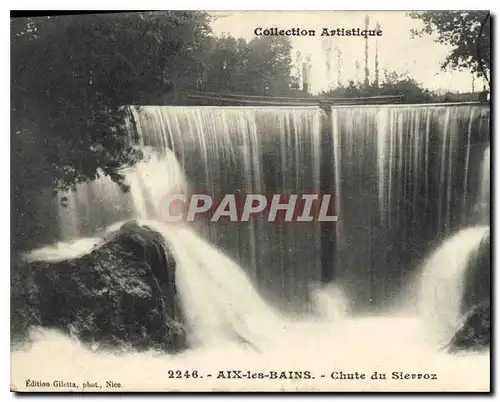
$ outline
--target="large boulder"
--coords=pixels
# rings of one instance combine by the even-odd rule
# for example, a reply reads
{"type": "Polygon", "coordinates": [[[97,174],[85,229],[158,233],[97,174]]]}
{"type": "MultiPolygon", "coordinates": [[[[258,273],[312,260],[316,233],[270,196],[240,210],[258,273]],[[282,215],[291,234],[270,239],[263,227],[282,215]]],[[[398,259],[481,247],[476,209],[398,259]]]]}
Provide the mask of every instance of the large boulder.
{"type": "Polygon", "coordinates": [[[482,351],[487,350],[490,346],[491,327],[490,304],[490,300],[486,300],[473,308],[467,315],[463,325],[462,325],[454,336],[449,345],[448,350],[452,353],[463,351],[482,351]]]}
{"type": "Polygon", "coordinates": [[[463,298],[461,308],[462,314],[468,314],[473,308],[486,300],[490,300],[491,282],[491,262],[490,233],[488,230],[481,240],[477,249],[470,255],[464,280],[463,298]]]}
{"type": "Polygon", "coordinates": [[[17,263],[12,267],[11,332],[14,343],[27,341],[30,328],[37,326],[57,329],[77,338],[84,343],[95,348],[132,348],[137,350],[156,349],[172,352],[186,348],[186,337],[183,314],[175,283],[175,261],[161,234],[132,222],[128,222],[109,238],[88,254],[78,258],[54,262],[41,261],[28,263],[17,263]]]}
{"type": "Polygon", "coordinates": [[[490,234],[488,230],[482,239],[476,251],[472,253],[469,259],[464,282],[463,298],[461,307],[461,311],[464,317],[463,323],[454,336],[449,345],[449,352],[468,351],[481,351],[489,348],[490,344],[491,329],[490,310],[491,278],[491,261],[490,234]]]}

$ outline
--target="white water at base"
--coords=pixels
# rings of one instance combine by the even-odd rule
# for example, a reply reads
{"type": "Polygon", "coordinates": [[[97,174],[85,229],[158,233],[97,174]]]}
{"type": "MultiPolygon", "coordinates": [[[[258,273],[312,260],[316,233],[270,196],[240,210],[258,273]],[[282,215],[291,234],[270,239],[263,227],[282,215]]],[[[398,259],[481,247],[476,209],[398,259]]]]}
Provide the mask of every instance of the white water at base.
{"type": "MultiPolygon", "coordinates": [[[[211,347],[229,342],[240,342],[257,350],[262,350],[267,345],[279,342],[289,327],[295,325],[291,318],[286,318],[273,308],[260,296],[250,278],[239,265],[183,223],[173,223],[168,225],[158,221],[148,220],[138,220],[138,224],[149,228],[161,234],[170,247],[176,262],[176,283],[187,320],[189,344],[193,346],[211,347]]],[[[32,251],[24,256],[27,261],[43,260],[48,261],[56,261],[83,256],[102,244],[120,228],[124,222],[119,222],[108,227],[101,237],[91,237],[44,247],[32,251]]],[[[316,284],[317,288],[311,288],[313,308],[318,317],[343,317],[347,312],[346,303],[341,291],[333,285],[329,285],[327,293],[316,284]]]]}
{"type": "Polygon", "coordinates": [[[43,381],[70,380],[80,384],[96,381],[103,385],[110,380],[121,383],[122,389],[103,388],[107,391],[213,391],[403,391],[490,391],[490,360],[488,354],[450,355],[431,347],[422,341],[421,328],[415,317],[365,317],[347,318],[336,321],[304,321],[288,328],[287,336],[277,343],[270,343],[262,352],[242,346],[235,342],[194,349],[173,356],[150,352],[119,355],[107,353],[94,353],[65,336],[46,330],[37,334],[37,340],[29,351],[13,351],[11,383],[23,386],[27,378],[43,381]],[[282,379],[217,379],[218,370],[241,370],[256,373],[309,370],[314,378],[298,380],[282,379]],[[392,372],[415,373],[435,373],[438,380],[402,380],[392,378],[392,372]],[[368,378],[363,380],[332,380],[330,374],[334,372],[365,373],[368,378]],[[169,378],[169,370],[198,371],[204,378],[175,379],[169,378]],[[371,380],[370,376],[375,372],[387,374],[387,380],[371,380]]]}
{"type": "Polygon", "coordinates": [[[191,345],[212,345],[234,340],[239,340],[258,349],[264,344],[269,343],[271,337],[278,337],[287,324],[264,301],[257,293],[249,278],[237,264],[186,226],[182,225],[167,225],[154,221],[140,221],[140,223],[162,234],[171,248],[177,262],[176,271],[176,283],[189,326],[189,340],[191,345]]]}
{"type": "Polygon", "coordinates": [[[462,319],[460,311],[463,293],[465,274],[471,253],[476,250],[482,238],[489,231],[489,226],[475,226],[460,231],[444,242],[426,262],[422,273],[420,285],[420,312],[429,333],[434,335],[439,343],[445,343],[449,341],[458,328],[462,319]]]}
{"type": "MultiPolygon", "coordinates": [[[[154,221],[140,222],[163,234],[172,245],[178,262],[176,279],[191,331],[192,348],[177,355],[129,352],[119,355],[101,352],[93,353],[77,341],[52,331],[40,330],[34,334],[35,342],[30,349],[12,351],[12,384],[24,384],[27,378],[51,382],[55,379],[80,383],[97,381],[103,384],[110,380],[121,383],[126,390],[145,391],[183,390],[268,391],[315,391],[319,390],[342,391],[443,391],[489,391],[489,353],[449,355],[427,339],[429,328],[418,316],[403,310],[376,316],[349,316],[341,290],[335,287],[315,290],[313,313],[291,318],[274,311],[258,294],[240,267],[215,248],[186,227],[179,225],[168,226],[154,221]],[[276,380],[216,379],[219,370],[239,370],[255,372],[309,370],[314,378],[298,380],[276,380]],[[402,380],[393,378],[392,372],[415,373],[435,373],[438,380],[402,380]],[[365,373],[368,378],[363,380],[332,380],[329,374],[340,371],[365,373]],[[199,371],[205,379],[170,379],[168,370],[199,371]],[[387,380],[370,380],[374,371],[387,374],[387,380]]],[[[430,280],[433,289],[437,279],[447,279],[441,295],[453,298],[457,288],[450,287],[463,271],[462,265],[480,234],[484,232],[483,228],[471,228],[461,232],[444,244],[428,262],[423,281],[430,280]],[[462,257],[456,257],[457,245],[462,257]]],[[[432,308],[447,306],[439,300],[435,305],[426,298],[432,308]]],[[[82,250],[88,249],[88,242],[81,241],[82,250]]],[[[444,311],[450,317],[453,309],[444,311]]]]}

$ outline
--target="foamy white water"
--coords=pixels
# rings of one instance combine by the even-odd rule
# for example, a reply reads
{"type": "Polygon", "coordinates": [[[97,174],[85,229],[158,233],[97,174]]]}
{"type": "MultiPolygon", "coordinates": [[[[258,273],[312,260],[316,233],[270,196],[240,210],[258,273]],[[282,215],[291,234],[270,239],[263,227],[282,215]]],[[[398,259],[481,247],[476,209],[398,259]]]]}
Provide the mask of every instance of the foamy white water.
{"type": "Polygon", "coordinates": [[[185,175],[174,154],[170,149],[155,150],[149,147],[142,147],[144,158],[132,167],[125,168],[122,172],[130,188],[130,192],[123,192],[119,186],[101,172],[97,179],[86,183],[77,184],[75,190],[58,194],[59,203],[63,197],[67,197],[67,205],[58,209],[59,213],[60,237],[65,240],[75,240],[85,236],[94,236],[102,230],[115,222],[130,219],[160,219],[164,213],[163,199],[170,193],[186,192],[188,185],[185,175]]]}
{"type": "Polygon", "coordinates": [[[482,226],[471,227],[460,231],[445,241],[431,256],[425,265],[421,276],[420,301],[421,314],[430,335],[433,335],[438,342],[445,343],[451,339],[461,322],[461,315],[460,311],[463,293],[465,273],[470,255],[478,246],[482,238],[489,231],[489,226],[482,226]]]}
{"type": "Polygon", "coordinates": [[[242,340],[257,348],[269,342],[269,337],[278,337],[286,325],[275,311],[270,308],[258,294],[247,276],[238,265],[191,230],[183,225],[168,226],[156,221],[141,221],[141,223],[162,234],[170,245],[177,263],[176,272],[176,284],[182,300],[190,329],[190,342],[195,345],[210,345],[219,343],[223,344],[230,340],[242,340]]]}
{"type": "Polygon", "coordinates": [[[53,262],[68,259],[72,259],[80,257],[92,251],[97,245],[101,243],[102,239],[98,237],[88,237],[66,242],[59,242],[53,245],[45,246],[28,252],[24,255],[24,259],[28,262],[39,261],[51,261],[53,262]]]}
{"type": "MultiPolygon", "coordinates": [[[[137,391],[194,391],[198,390],[255,391],[313,391],[318,390],[345,391],[395,391],[399,390],[422,391],[488,391],[490,387],[489,374],[489,353],[450,355],[439,349],[440,344],[428,342],[429,324],[404,310],[377,316],[350,316],[340,289],[332,287],[314,292],[316,304],[312,314],[292,318],[283,316],[262,299],[240,267],[222,253],[188,229],[179,225],[167,226],[150,220],[143,223],[163,234],[173,247],[177,263],[176,278],[181,299],[186,311],[194,347],[175,356],[150,352],[144,353],[128,352],[120,355],[92,352],[74,340],[52,331],[42,330],[35,333],[36,340],[31,348],[12,352],[12,384],[23,388],[27,379],[52,382],[56,380],[75,382],[82,390],[86,382],[96,382],[104,387],[107,381],[119,382],[124,388],[104,388],[108,391],[132,390],[137,391]],[[217,378],[220,370],[240,370],[244,373],[270,375],[276,372],[277,379],[237,379],[217,378]],[[332,379],[341,373],[365,374],[364,380],[332,379]],[[168,378],[179,369],[184,376],[188,372],[191,378],[168,378]],[[374,372],[386,374],[386,379],[370,379],[374,372]],[[405,374],[415,374],[417,378],[401,379],[405,374]],[[302,373],[302,379],[298,379],[289,371],[302,373]],[[287,378],[278,378],[284,370],[287,378]],[[193,371],[197,371],[198,378],[192,378],[193,371]],[[430,378],[417,379],[419,374],[430,378]]],[[[430,260],[424,273],[423,284],[432,279],[429,289],[435,288],[437,278],[453,302],[457,301],[455,284],[463,270],[458,257],[453,260],[451,250],[457,253],[457,242],[469,250],[484,228],[473,228],[459,233],[445,244],[430,260]],[[438,268],[446,255],[449,268],[443,274],[438,268]]],[[[447,307],[440,299],[429,307],[447,307]]],[[[450,318],[454,310],[444,308],[444,314],[450,318]]]]}
{"type": "Polygon", "coordinates": [[[131,353],[121,356],[92,352],[66,337],[49,331],[42,332],[31,350],[13,352],[12,357],[12,383],[23,386],[26,379],[53,381],[57,379],[76,382],[81,388],[86,381],[96,381],[103,385],[110,380],[121,383],[126,390],[145,391],[205,390],[262,391],[268,390],[309,391],[320,390],[343,391],[395,391],[399,390],[416,391],[488,391],[490,387],[489,376],[489,354],[476,354],[452,356],[434,349],[422,342],[417,319],[406,317],[386,317],[366,318],[356,317],[330,323],[305,321],[288,328],[288,335],[280,343],[270,344],[263,353],[230,342],[211,347],[197,348],[175,356],[170,356],[151,353],[131,353]],[[272,371],[310,371],[311,379],[230,379],[216,378],[220,370],[241,370],[245,372],[268,374],[272,371]],[[435,374],[436,380],[399,379],[393,373],[435,374]],[[202,378],[179,379],[169,378],[169,370],[186,372],[196,370],[202,378]],[[367,378],[356,380],[335,380],[330,377],[334,373],[364,373],[367,378]],[[369,377],[375,372],[386,374],[387,380],[373,380],[369,377]]]}

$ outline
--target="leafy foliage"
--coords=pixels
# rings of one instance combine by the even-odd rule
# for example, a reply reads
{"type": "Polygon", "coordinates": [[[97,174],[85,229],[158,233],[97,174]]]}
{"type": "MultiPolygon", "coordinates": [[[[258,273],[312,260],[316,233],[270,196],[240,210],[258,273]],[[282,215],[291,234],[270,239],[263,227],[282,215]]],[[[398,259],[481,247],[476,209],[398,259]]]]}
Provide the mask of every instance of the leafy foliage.
{"type": "Polygon", "coordinates": [[[413,35],[422,35],[424,34],[435,35],[435,41],[452,47],[450,54],[446,57],[442,64],[442,68],[461,69],[469,70],[479,76],[483,76],[489,84],[489,77],[491,58],[491,19],[488,11],[426,11],[409,13],[412,18],[421,20],[424,25],[422,29],[413,31],[413,35]]]}
{"type": "Polygon", "coordinates": [[[124,122],[127,105],[151,101],[177,86],[192,82],[198,68],[197,56],[209,31],[208,16],[201,12],[168,12],[155,13],[133,13],[15,19],[11,21],[12,49],[12,98],[14,170],[17,179],[36,176],[39,185],[53,185],[60,189],[69,189],[79,182],[95,179],[100,172],[126,188],[119,170],[123,167],[134,163],[141,157],[140,152],[132,147],[124,122]]]}
{"type": "Polygon", "coordinates": [[[393,71],[384,70],[384,81],[378,85],[374,84],[366,86],[360,83],[356,83],[350,80],[347,85],[338,87],[332,90],[323,93],[321,96],[325,97],[342,98],[352,98],[376,96],[380,96],[403,95],[403,102],[408,103],[413,103],[428,102],[432,100],[433,93],[423,88],[421,84],[406,74],[399,74],[393,71]]]}
{"type": "Polygon", "coordinates": [[[101,174],[108,176],[126,191],[127,187],[120,172],[121,168],[133,164],[141,158],[141,152],[133,147],[124,123],[127,111],[125,105],[138,104],[173,103],[176,94],[186,90],[201,89],[206,91],[231,92],[260,95],[270,93],[279,95],[288,93],[291,81],[291,44],[288,38],[262,37],[248,42],[230,37],[217,38],[210,35],[210,18],[205,12],[192,12],[167,11],[160,12],[126,13],[16,19],[11,20],[12,52],[12,118],[13,182],[31,188],[51,187],[60,190],[72,189],[77,183],[93,180],[101,174]]]}
{"type": "Polygon", "coordinates": [[[134,147],[126,124],[127,105],[162,104],[184,104],[188,101],[184,95],[188,91],[199,90],[261,95],[265,93],[282,94],[289,89],[291,62],[290,52],[291,46],[289,40],[262,38],[247,42],[229,37],[215,38],[209,26],[211,18],[206,12],[190,11],[161,11],[11,19],[11,119],[11,148],[12,246],[19,249],[33,246],[34,238],[52,239],[58,232],[37,218],[38,213],[57,219],[51,206],[50,191],[74,189],[76,185],[106,175],[127,191],[128,187],[121,173],[123,167],[132,165],[142,157],[141,150],[134,147]]]}
{"type": "Polygon", "coordinates": [[[273,37],[269,36],[256,38],[248,42],[240,38],[236,39],[230,36],[218,38],[211,38],[210,48],[205,59],[206,69],[202,86],[202,90],[236,93],[251,95],[260,95],[271,94],[276,96],[288,94],[293,80],[291,72],[292,68],[291,43],[288,37],[273,37]]]}

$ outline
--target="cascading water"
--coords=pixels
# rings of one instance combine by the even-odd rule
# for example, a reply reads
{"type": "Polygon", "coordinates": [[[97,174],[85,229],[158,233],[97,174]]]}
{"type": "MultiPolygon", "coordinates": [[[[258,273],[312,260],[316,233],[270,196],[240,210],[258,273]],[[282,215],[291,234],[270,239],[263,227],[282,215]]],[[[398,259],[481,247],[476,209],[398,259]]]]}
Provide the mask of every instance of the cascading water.
{"type": "Polygon", "coordinates": [[[477,184],[485,182],[487,173],[478,171],[483,144],[489,142],[488,124],[489,110],[485,105],[399,105],[393,106],[332,107],[332,140],[340,224],[337,228],[337,245],[338,255],[336,268],[339,278],[344,280],[356,299],[363,303],[383,304],[395,296],[411,272],[419,264],[419,260],[440,237],[476,221],[473,213],[477,194],[481,192],[477,184]]]}
{"type": "MultiPolygon", "coordinates": [[[[436,341],[443,344],[450,341],[460,324],[462,319],[461,306],[464,295],[466,271],[469,266],[471,254],[475,252],[484,236],[489,230],[489,226],[474,226],[460,231],[443,243],[425,263],[420,280],[420,314],[424,321],[429,334],[435,335],[436,341]]],[[[483,284],[484,287],[490,284],[483,284]]]]}
{"type": "MultiPolygon", "coordinates": [[[[76,191],[59,195],[68,199],[66,207],[59,208],[61,235],[63,240],[95,235],[112,222],[133,218],[162,220],[166,205],[162,205],[165,196],[172,192],[186,192],[206,194],[220,200],[225,194],[262,194],[270,198],[275,194],[319,193],[320,177],[320,134],[323,112],[318,108],[253,108],[161,107],[150,106],[130,109],[133,119],[127,123],[136,142],[146,153],[146,159],[135,166],[124,171],[127,183],[131,186],[130,193],[125,194],[106,176],[90,183],[78,184],[76,191]]],[[[320,230],[317,224],[300,224],[257,220],[229,224],[197,222],[197,228],[208,239],[230,254],[246,267],[250,276],[270,298],[296,308],[307,305],[310,283],[320,282],[320,230]]]]}
{"type": "Polygon", "coordinates": [[[62,197],[67,198],[66,205],[59,208],[59,221],[62,240],[77,239],[81,237],[90,236],[98,234],[111,224],[128,219],[136,218],[145,219],[161,219],[161,199],[171,191],[185,189],[186,185],[184,174],[172,152],[168,150],[164,150],[160,153],[156,150],[144,147],[145,159],[134,166],[123,171],[128,185],[130,185],[130,191],[126,194],[107,176],[101,175],[98,179],[88,183],[78,184],[75,191],[58,194],[58,205],[62,204],[62,197]]]}
{"type": "MultiPolygon", "coordinates": [[[[267,390],[320,388],[325,390],[470,389],[488,390],[489,357],[486,353],[461,359],[436,350],[436,344],[428,345],[421,333],[430,331],[429,321],[422,323],[407,310],[375,317],[345,315],[350,310],[342,295],[344,289],[364,302],[363,297],[382,300],[391,295],[390,279],[403,280],[403,269],[410,270],[409,260],[423,256],[438,237],[468,223],[474,204],[486,200],[489,180],[489,150],[484,154],[483,167],[479,168],[484,149],[477,137],[488,125],[482,121],[486,110],[478,106],[367,107],[332,108],[331,158],[325,158],[322,139],[323,112],[316,108],[191,108],[145,107],[132,110],[138,142],[148,155],[144,161],[124,173],[132,191],[124,195],[106,177],[81,186],[69,195],[69,206],[60,210],[62,237],[73,241],[30,254],[32,259],[58,259],[79,256],[104,239],[98,235],[111,223],[132,217],[162,234],[172,249],[177,262],[176,283],[186,313],[193,350],[174,356],[93,354],[68,340],[45,331],[30,352],[14,352],[13,377],[40,376],[42,367],[33,368],[32,359],[47,365],[47,375],[56,378],[59,366],[73,379],[108,378],[111,371],[115,379],[136,390],[161,390],[165,383],[165,373],[170,369],[210,371],[239,368],[256,371],[273,370],[311,370],[318,376],[309,382],[274,381],[214,380],[212,388],[267,390]],[[320,280],[320,230],[317,226],[276,224],[259,221],[232,224],[170,225],[161,223],[164,195],[176,190],[218,195],[235,192],[264,194],[326,191],[334,193],[340,221],[337,227],[338,262],[330,261],[341,287],[318,291],[309,308],[316,314],[303,314],[292,319],[271,306],[260,294],[263,287],[281,301],[307,300],[310,283],[320,280]],[[390,373],[395,369],[407,372],[438,372],[438,382],[377,381],[337,381],[317,375],[335,370],[390,373]],[[130,370],[148,372],[148,378],[131,379],[130,370]],[[83,376],[75,367],[75,356],[88,367],[83,376]],[[323,185],[331,175],[334,188],[323,185]]],[[[467,260],[484,231],[482,227],[467,229],[450,238],[428,261],[420,282],[422,306],[434,319],[439,315],[450,330],[457,321],[461,284],[467,260]]],[[[206,382],[195,380],[189,389],[206,389],[206,382]]]]}
{"type": "Polygon", "coordinates": [[[183,225],[170,226],[157,221],[141,221],[139,222],[162,234],[167,243],[171,245],[177,264],[176,283],[183,305],[190,307],[185,310],[189,326],[189,339],[192,346],[211,347],[229,342],[241,342],[258,350],[280,338],[280,334],[286,326],[283,318],[269,307],[256,291],[252,283],[240,266],[189,228],[183,225]]]}
{"type": "MultiPolygon", "coordinates": [[[[320,134],[323,112],[318,108],[282,108],[143,107],[131,108],[140,144],[162,150],[172,149],[187,176],[191,192],[210,195],[219,200],[226,194],[263,194],[270,199],[274,194],[319,193],[320,177],[320,134]]],[[[228,224],[199,222],[198,229],[208,239],[230,254],[246,267],[250,276],[269,297],[297,308],[309,299],[309,283],[320,281],[320,230],[317,224],[298,224],[282,222],[268,222],[262,219],[228,224]]],[[[163,179],[156,175],[158,181],[163,179]]]]}
{"type": "Polygon", "coordinates": [[[484,132],[488,129],[488,108],[476,105],[445,106],[332,107],[330,153],[324,143],[326,121],[320,108],[156,107],[131,108],[132,119],[128,123],[133,137],[146,153],[146,159],[124,173],[132,191],[126,195],[106,177],[77,186],[77,191],[62,195],[68,197],[68,206],[59,209],[62,240],[97,235],[105,226],[117,221],[130,218],[162,220],[164,196],[173,191],[203,193],[219,199],[226,194],[278,194],[327,192],[334,196],[339,222],[329,228],[321,228],[316,224],[270,223],[260,219],[228,224],[197,222],[197,230],[243,265],[250,277],[269,298],[295,307],[307,305],[310,285],[319,282],[325,269],[346,286],[353,300],[360,304],[384,304],[398,293],[407,277],[440,236],[473,222],[471,211],[480,204],[481,221],[486,219],[486,206],[489,193],[489,152],[485,152],[482,170],[478,170],[484,132]],[[323,243],[321,236],[326,230],[328,236],[336,238],[330,243],[323,243]]]}
{"type": "Polygon", "coordinates": [[[490,152],[490,145],[484,151],[483,159],[481,164],[480,187],[478,198],[476,206],[478,213],[478,220],[482,223],[489,223],[490,217],[490,173],[491,169],[490,152]]]}
{"type": "MultiPolygon", "coordinates": [[[[334,289],[320,291],[316,300],[325,304],[314,307],[321,315],[305,315],[291,319],[280,314],[261,299],[240,266],[235,263],[189,228],[179,225],[170,226],[156,221],[139,222],[162,234],[166,242],[172,245],[178,265],[176,279],[182,303],[187,309],[191,348],[183,353],[167,356],[151,352],[116,354],[104,352],[94,353],[62,335],[46,330],[35,334],[35,343],[29,351],[18,350],[12,353],[12,379],[36,378],[41,381],[53,378],[69,378],[82,384],[88,381],[109,382],[109,376],[127,388],[138,391],[191,390],[248,390],[263,391],[304,390],[355,391],[420,390],[424,391],[453,390],[485,391],[489,389],[489,355],[484,353],[467,356],[455,356],[437,350],[435,343],[430,345],[421,334],[429,329],[405,311],[390,315],[369,317],[344,315],[342,311],[345,305],[340,293],[334,289]],[[240,370],[244,373],[277,373],[275,379],[219,378],[220,371],[240,370]],[[194,378],[171,379],[167,376],[172,370],[203,375],[212,372],[210,379],[194,378]],[[365,380],[335,380],[332,375],[341,373],[366,373],[365,380]],[[403,380],[402,376],[408,374],[429,373],[426,380],[403,380]],[[311,377],[293,381],[293,373],[309,372],[311,377]],[[374,371],[387,374],[386,380],[371,380],[374,371]],[[130,375],[131,372],[146,372],[143,376],[130,375]],[[33,366],[33,358],[41,363],[33,366]],[[430,380],[431,373],[436,380],[430,380]],[[287,377],[279,377],[283,372],[287,377]]],[[[81,242],[82,252],[89,242],[81,242]]],[[[463,237],[460,244],[469,244],[463,237]]]]}

